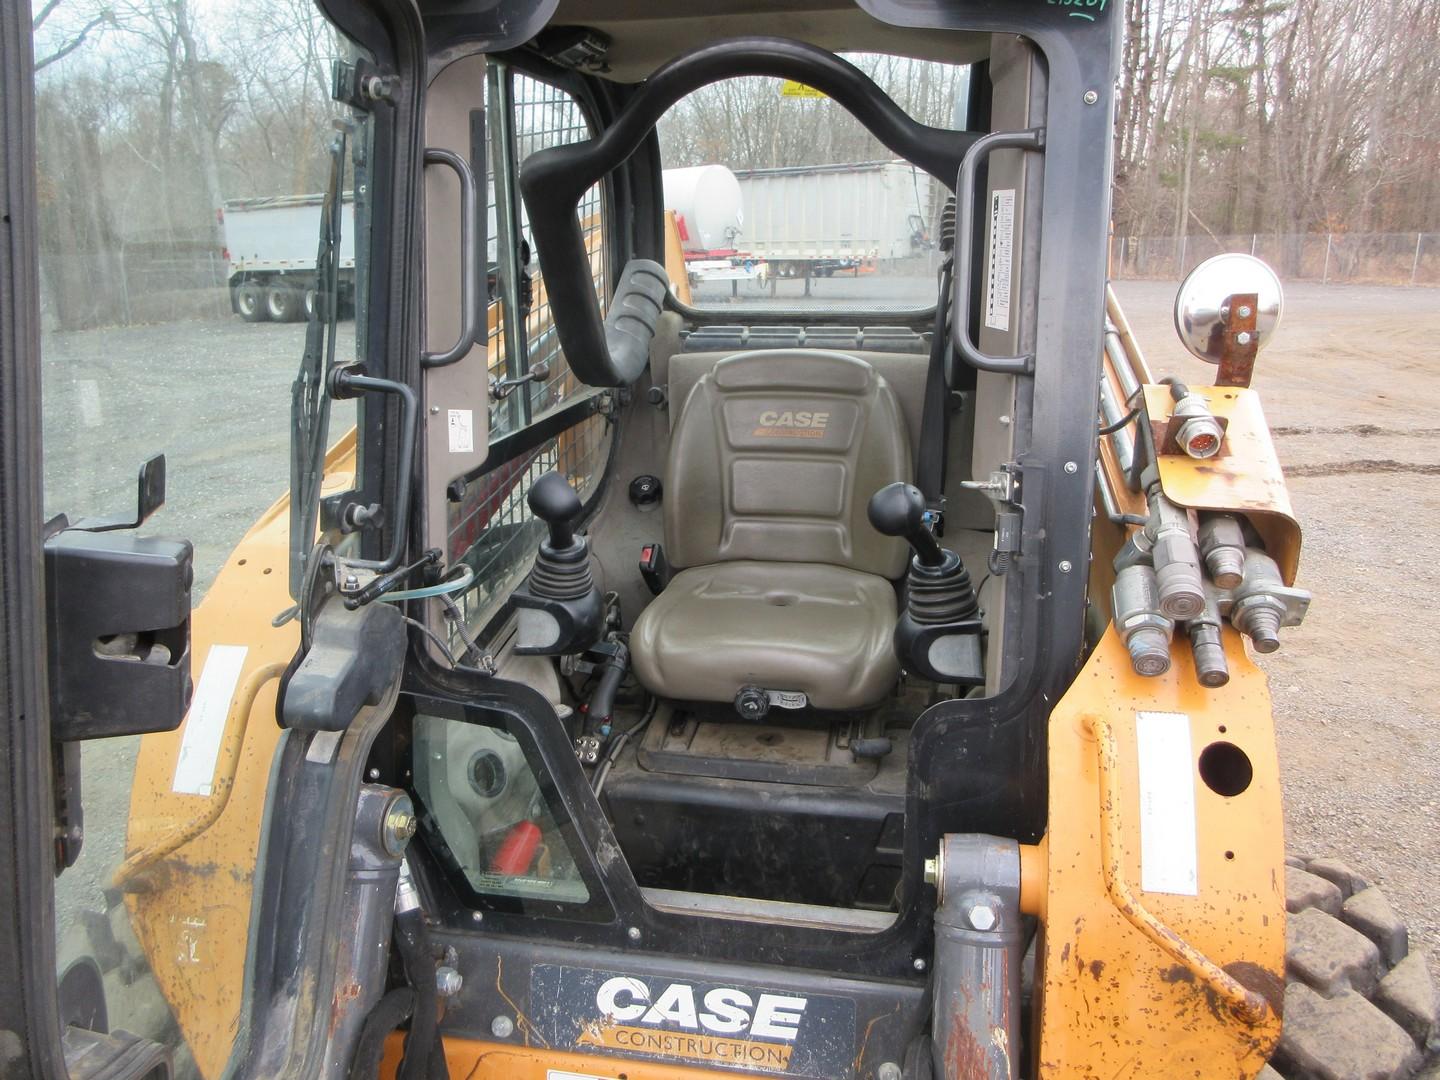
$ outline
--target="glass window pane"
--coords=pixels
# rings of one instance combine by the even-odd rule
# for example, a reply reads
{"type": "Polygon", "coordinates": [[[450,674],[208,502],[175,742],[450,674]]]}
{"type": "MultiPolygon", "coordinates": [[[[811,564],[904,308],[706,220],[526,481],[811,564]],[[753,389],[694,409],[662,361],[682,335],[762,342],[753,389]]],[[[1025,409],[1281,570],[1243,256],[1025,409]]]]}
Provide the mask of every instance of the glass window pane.
{"type": "MultiPolygon", "coordinates": [[[[142,535],[185,538],[194,544],[192,680],[209,688],[222,730],[232,730],[231,708],[273,653],[293,652],[296,627],[272,631],[268,622],[289,604],[284,546],[261,566],[234,552],[288,489],[292,389],[314,307],[321,199],[329,178],[334,122],[351,118],[329,98],[331,61],[352,51],[304,0],[138,0],[118,6],[94,0],[34,1],[42,334],[45,510],[76,518],[134,511],[139,465],[156,452],[167,456],[167,503],[141,530],[142,535]],[[256,632],[230,608],[240,591],[264,605],[256,632]]],[[[272,678],[257,684],[256,714],[235,751],[222,748],[192,771],[178,767],[194,715],[177,731],[78,744],[84,830],[77,859],[56,881],[58,971],[66,1023],[130,1031],[173,1047],[180,1077],[221,1074],[238,1024],[260,816],[253,799],[264,787],[277,730],[261,713],[275,692],[272,678]],[[229,776],[250,796],[230,800],[229,776]]],[[[353,166],[367,155],[369,131],[363,120],[351,127],[341,248],[336,361],[362,357],[353,317],[368,244],[368,195],[353,166]]],[[[354,403],[336,403],[329,428],[334,443],[354,424],[354,403]]]]}
{"type": "MultiPolygon", "coordinates": [[[[892,311],[928,308],[935,303],[940,256],[936,244],[941,212],[949,192],[942,183],[894,155],[839,105],[806,86],[772,77],[728,79],[696,90],[669,109],[658,125],[664,171],[665,205],[685,256],[691,304],[704,309],[892,311]]],[[[862,69],[912,117],[933,127],[963,128],[968,68],[881,54],[848,54],[845,58],[862,69]]]]}

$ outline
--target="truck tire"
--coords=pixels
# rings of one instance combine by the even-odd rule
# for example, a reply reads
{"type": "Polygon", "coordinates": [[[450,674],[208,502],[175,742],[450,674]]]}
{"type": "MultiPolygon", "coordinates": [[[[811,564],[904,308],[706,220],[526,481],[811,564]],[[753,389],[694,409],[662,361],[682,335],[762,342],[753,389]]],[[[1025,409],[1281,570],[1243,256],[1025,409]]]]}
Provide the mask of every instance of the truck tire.
{"type": "Polygon", "coordinates": [[[318,291],[314,286],[303,289],[302,312],[303,321],[312,321],[315,317],[318,300],[318,291]]]}
{"type": "Polygon", "coordinates": [[[235,291],[235,309],[244,321],[253,323],[265,321],[268,317],[266,309],[266,289],[260,285],[248,283],[237,287],[235,291]]]}
{"type": "Polygon", "coordinates": [[[286,285],[271,285],[265,292],[265,306],[268,317],[275,322],[293,322],[302,317],[303,307],[303,297],[301,292],[286,285]]]}
{"type": "Polygon", "coordinates": [[[1338,859],[1287,857],[1286,898],[1287,903],[1285,1021],[1279,1046],[1259,1080],[1340,1080],[1356,1076],[1372,1080],[1424,1080],[1440,1074],[1440,1004],[1423,954],[1409,952],[1408,930],[1383,895],[1338,859]]]}

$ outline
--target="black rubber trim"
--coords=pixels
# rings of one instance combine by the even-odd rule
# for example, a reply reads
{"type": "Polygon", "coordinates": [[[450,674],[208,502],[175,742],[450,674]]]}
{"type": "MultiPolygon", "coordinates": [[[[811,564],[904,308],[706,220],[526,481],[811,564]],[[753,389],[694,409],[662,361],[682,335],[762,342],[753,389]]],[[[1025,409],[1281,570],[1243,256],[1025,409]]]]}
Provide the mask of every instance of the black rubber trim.
{"type": "Polygon", "coordinates": [[[968,149],[982,136],[930,127],[912,120],[860,69],[823,49],[787,39],[755,36],[721,40],[678,58],[656,71],[606,130],[591,140],[537,151],[521,165],[519,184],[541,260],[558,336],[575,374],[585,383],[598,386],[625,385],[627,372],[614,363],[608,350],[576,208],[583,193],[633,154],[669,107],[690,92],[721,79],[739,76],[769,76],[794,79],[823,92],[848,111],[889,149],[952,188],[968,149]]]}
{"type": "Polygon", "coordinates": [[[598,411],[602,393],[592,392],[559,409],[544,415],[531,424],[491,443],[486,459],[477,467],[463,475],[462,480],[470,482],[540,446],[564,431],[580,423],[598,411]]]}

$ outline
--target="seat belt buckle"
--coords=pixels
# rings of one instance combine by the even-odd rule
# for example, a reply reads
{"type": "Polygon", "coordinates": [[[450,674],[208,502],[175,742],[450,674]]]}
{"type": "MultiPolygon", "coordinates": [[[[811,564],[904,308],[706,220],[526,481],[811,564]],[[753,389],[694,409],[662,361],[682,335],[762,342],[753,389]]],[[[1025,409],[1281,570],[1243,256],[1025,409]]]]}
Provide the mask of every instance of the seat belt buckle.
{"type": "Polygon", "coordinates": [[[647,543],[642,547],[639,565],[641,575],[652,595],[659,595],[670,581],[671,571],[660,543],[647,543]]]}

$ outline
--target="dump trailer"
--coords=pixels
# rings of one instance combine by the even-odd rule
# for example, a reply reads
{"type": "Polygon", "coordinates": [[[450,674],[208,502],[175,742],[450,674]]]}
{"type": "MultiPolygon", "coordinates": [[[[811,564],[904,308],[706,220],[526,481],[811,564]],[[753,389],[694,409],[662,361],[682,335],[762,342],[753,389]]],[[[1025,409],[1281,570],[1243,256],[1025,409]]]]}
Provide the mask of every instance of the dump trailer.
{"type": "MultiPolygon", "coordinates": [[[[274,321],[289,322],[308,318],[313,311],[317,290],[316,253],[324,196],[320,194],[227,200],[222,211],[225,248],[223,256],[229,264],[228,284],[233,312],[248,322],[274,321]]],[[[354,291],[354,197],[347,197],[342,204],[342,241],[337,268],[342,303],[348,305],[354,291]]]]}
{"type": "Polygon", "coordinates": [[[902,160],[850,164],[737,171],[745,217],[740,242],[745,251],[768,262],[776,277],[828,277],[834,273],[923,255],[933,249],[932,230],[937,209],[935,178],[902,160]]]}
{"type": "MultiPolygon", "coordinates": [[[[164,519],[165,458],[140,462],[134,511],[42,502],[42,426],[33,137],[23,4],[0,6],[0,189],[9,216],[0,246],[0,646],[0,833],[0,1069],[8,1077],[564,1080],[1170,1080],[1408,1080],[1437,1064],[1435,989],[1382,894],[1336,859],[1286,856],[1274,718],[1261,655],[1303,646],[1302,534],[1254,381],[1281,322],[1283,289],[1265,264],[1240,255],[1200,266],[1176,293],[1175,324],[1201,378],[1178,379],[1144,350],[1107,281],[1113,127],[1125,8],[1099,0],[808,0],[801,18],[788,6],[709,0],[655,16],[650,5],[541,0],[478,4],[326,0],[343,54],[332,79],[348,134],[331,145],[329,205],[355,169],[356,229],[316,222],[319,298],[288,377],[257,379],[198,336],[211,458],[229,453],[222,486],[186,474],[164,519]],[[857,277],[847,307],[694,309],[670,297],[657,123],[696,87],[760,75],[784,79],[846,111],[904,161],[770,175],[747,242],[799,263],[933,255],[917,305],[898,309],[857,277]],[[962,131],[922,124],[837,49],[950,62],[971,84],[962,131]],[[275,486],[258,475],[262,425],[289,433],[289,489],[238,538],[196,605],[198,549],[176,531],[275,486]],[[355,238],[357,333],[336,336],[346,233],[355,238]],[[89,904],[56,949],[57,881],[89,904]],[[495,291],[485,289],[485,192],[494,192],[495,291]],[[927,187],[955,201],[926,249],[927,187]],[[333,403],[358,401],[353,428],[332,431],[333,403]]],[[[115,380],[123,409],[90,409],[79,435],[114,456],[178,372],[160,358],[115,380]]]]}

